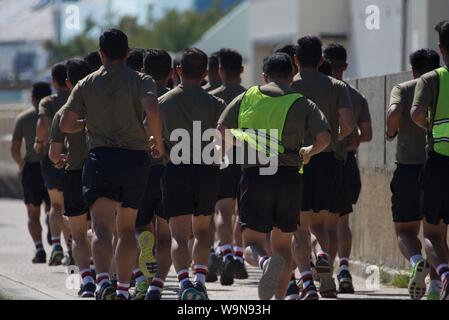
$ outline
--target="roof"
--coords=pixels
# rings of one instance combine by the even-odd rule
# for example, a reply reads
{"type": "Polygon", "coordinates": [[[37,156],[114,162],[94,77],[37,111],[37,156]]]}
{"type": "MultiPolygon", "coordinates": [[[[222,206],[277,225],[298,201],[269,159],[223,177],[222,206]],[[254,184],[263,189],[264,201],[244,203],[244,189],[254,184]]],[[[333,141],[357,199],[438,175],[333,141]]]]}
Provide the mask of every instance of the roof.
{"type": "Polygon", "coordinates": [[[4,0],[0,0],[0,42],[15,42],[38,41],[50,40],[55,38],[54,22],[53,14],[51,6],[47,6],[39,10],[33,10],[33,7],[41,1],[37,0],[22,0],[18,1],[4,0]]]}

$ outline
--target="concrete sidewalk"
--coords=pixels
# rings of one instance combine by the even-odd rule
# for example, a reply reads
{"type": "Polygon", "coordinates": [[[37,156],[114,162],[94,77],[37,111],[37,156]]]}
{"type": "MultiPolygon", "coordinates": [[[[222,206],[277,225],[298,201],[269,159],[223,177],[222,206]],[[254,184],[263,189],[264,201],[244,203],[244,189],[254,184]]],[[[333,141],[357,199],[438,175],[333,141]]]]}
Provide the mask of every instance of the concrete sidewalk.
{"type": "MultiPolygon", "coordinates": [[[[19,201],[0,200],[0,299],[51,300],[60,300],[77,299],[77,286],[73,279],[67,272],[67,267],[50,267],[46,265],[33,265],[31,261],[33,254],[33,245],[26,226],[26,213],[24,205],[19,201]]],[[[217,300],[257,300],[257,286],[260,275],[260,270],[253,268],[249,268],[249,279],[243,281],[239,280],[231,287],[223,287],[218,283],[208,284],[208,288],[210,299],[217,300]]],[[[356,295],[341,295],[338,299],[408,299],[407,290],[401,289],[381,287],[379,291],[366,289],[365,279],[355,277],[356,295]]],[[[177,286],[176,275],[172,269],[167,281],[163,299],[177,299],[177,286]]],[[[50,249],[45,240],[44,243],[48,256],[50,249]]],[[[45,223],[43,223],[45,232],[45,223]]]]}

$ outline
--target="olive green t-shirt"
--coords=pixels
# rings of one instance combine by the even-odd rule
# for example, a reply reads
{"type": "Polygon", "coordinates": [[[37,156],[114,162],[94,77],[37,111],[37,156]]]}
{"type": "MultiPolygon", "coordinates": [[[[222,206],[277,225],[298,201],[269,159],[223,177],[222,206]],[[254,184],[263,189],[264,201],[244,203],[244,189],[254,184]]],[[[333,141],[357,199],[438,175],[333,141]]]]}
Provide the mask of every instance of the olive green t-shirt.
{"type": "MultiPolygon", "coordinates": [[[[326,119],[323,114],[313,102],[305,98],[301,98],[292,105],[287,114],[282,135],[282,145],[287,149],[294,150],[298,150],[303,146],[311,145],[304,142],[306,132],[310,133],[312,138],[322,132],[329,131],[329,127],[326,119]]],[[[240,107],[244,94],[242,94],[231,102],[220,117],[219,123],[224,125],[228,129],[234,129],[238,128],[238,122],[240,107]]],[[[276,97],[285,95],[294,92],[288,85],[270,83],[260,87],[261,92],[269,96],[276,97]]],[[[301,164],[299,154],[284,153],[286,154],[279,154],[278,163],[279,166],[290,166],[297,167],[301,164]]],[[[246,168],[253,166],[257,166],[257,164],[245,164],[241,167],[246,168]]]]}
{"type": "MultiPolygon", "coordinates": [[[[347,85],[343,82],[328,76],[324,75],[317,71],[307,70],[303,70],[296,75],[291,86],[294,91],[300,93],[315,103],[327,119],[330,128],[331,138],[331,143],[323,152],[336,152],[338,144],[339,122],[339,110],[343,108],[352,108],[349,90],[347,85]]],[[[313,141],[311,134],[306,134],[305,141],[305,145],[311,145],[313,141]]]]}
{"type": "Polygon", "coordinates": [[[70,94],[70,90],[63,90],[56,94],[51,95],[42,99],[39,104],[39,110],[38,115],[39,117],[43,116],[47,116],[52,122],[54,116],[62,107],[67,101],[68,98],[70,94]]]}
{"type": "Polygon", "coordinates": [[[72,91],[66,106],[68,110],[85,116],[89,149],[104,147],[138,150],[148,150],[148,138],[143,121],[144,112],[141,101],[145,96],[157,95],[155,82],[150,76],[137,72],[127,67],[125,63],[118,64],[102,66],[99,70],[91,74],[79,82],[72,91]]]}
{"type": "Polygon", "coordinates": [[[164,95],[159,100],[161,113],[163,124],[163,135],[166,148],[165,162],[171,161],[169,158],[171,149],[178,143],[178,140],[171,141],[170,137],[174,130],[180,129],[189,134],[190,152],[189,158],[185,153],[185,161],[182,161],[183,164],[204,164],[201,155],[199,160],[197,156],[202,154],[203,148],[212,141],[201,141],[201,137],[194,136],[194,122],[200,122],[201,127],[197,134],[203,134],[206,129],[216,129],[217,123],[220,116],[226,105],[224,101],[208,93],[199,86],[181,84],[164,95]],[[196,162],[193,156],[197,155],[196,162]]]}
{"type": "Polygon", "coordinates": [[[25,154],[24,161],[32,163],[38,162],[42,159],[42,155],[36,153],[33,148],[35,140],[36,134],[36,125],[38,117],[37,111],[35,107],[31,107],[24,111],[18,115],[15,121],[12,137],[14,141],[20,141],[25,140],[25,154]]]}
{"type": "Polygon", "coordinates": [[[401,117],[397,141],[397,146],[396,159],[398,164],[423,164],[426,160],[426,135],[424,130],[416,125],[412,120],[410,115],[411,107],[412,107],[417,80],[412,80],[396,85],[392,90],[390,100],[390,106],[397,104],[401,109],[401,117]]]}
{"type": "Polygon", "coordinates": [[[362,123],[366,123],[371,121],[368,102],[364,95],[354,88],[349,84],[345,82],[347,86],[349,92],[352,105],[353,109],[354,118],[356,123],[356,127],[352,133],[342,141],[339,141],[337,146],[336,157],[341,160],[346,160],[347,151],[355,151],[353,150],[349,150],[348,147],[349,140],[353,138],[358,135],[358,125],[362,123]]]}
{"type": "MultiPolygon", "coordinates": [[[[439,77],[436,71],[432,71],[425,74],[420,78],[418,80],[416,85],[414,98],[413,102],[413,106],[421,106],[425,108],[430,111],[430,119],[427,120],[429,124],[433,124],[434,119],[438,101],[439,90],[449,90],[449,88],[440,88],[439,83],[439,77]]],[[[427,146],[429,151],[433,151],[433,143],[432,126],[430,125],[427,134],[427,146]]]]}
{"type": "Polygon", "coordinates": [[[65,170],[71,171],[78,170],[82,170],[84,162],[88,154],[86,135],[85,131],[80,132],[72,134],[65,134],[59,130],[59,125],[65,106],[56,113],[53,119],[51,130],[50,143],[65,143],[65,138],[67,138],[68,150],[67,158],[67,162],[65,170]]]}
{"type": "Polygon", "coordinates": [[[223,85],[218,88],[209,92],[211,94],[219,98],[223,99],[226,103],[226,104],[230,104],[235,98],[246,91],[246,90],[243,86],[239,85],[223,85]]]}

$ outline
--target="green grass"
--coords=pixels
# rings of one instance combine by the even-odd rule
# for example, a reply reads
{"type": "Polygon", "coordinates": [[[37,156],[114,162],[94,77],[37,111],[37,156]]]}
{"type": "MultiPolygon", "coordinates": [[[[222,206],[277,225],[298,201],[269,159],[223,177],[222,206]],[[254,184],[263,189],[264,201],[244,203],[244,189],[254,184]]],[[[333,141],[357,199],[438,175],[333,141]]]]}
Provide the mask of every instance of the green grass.
{"type": "Polygon", "coordinates": [[[392,285],[398,288],[408,288],[408,285],[410,280],[410,276],[403,274],[398,274],[394,276],[392,281],[392,285]]]}
{"type": "Polygon", "coordinates": [[[389,285],[392,281],[390,274],[385,271],[381,268],[380,271],[380,275],[379,273],[380,279],[380,283],[384,285],[389,285]]]}

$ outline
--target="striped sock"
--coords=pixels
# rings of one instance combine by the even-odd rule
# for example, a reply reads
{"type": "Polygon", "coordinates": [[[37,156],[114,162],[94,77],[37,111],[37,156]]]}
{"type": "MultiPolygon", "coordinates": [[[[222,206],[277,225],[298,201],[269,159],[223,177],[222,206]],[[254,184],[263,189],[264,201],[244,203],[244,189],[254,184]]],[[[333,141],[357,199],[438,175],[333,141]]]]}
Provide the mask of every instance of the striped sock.
{"type": "Polygon", "coordinates": [[[99,287],[100,285],[100,288],[103,284],[107,283],[111,284],[110,277],[109,273],[105,272],[102,273],[98,273],[96,277],[96,281],[99,287]]]}
{"type": "Polygon", "coordinates": [[[42,242],[43,241],[35,241],[34,243],[36,250],[37,251],[44,250],[44,248],[42,242]]]}
{"type": "Polygon", "coordinates": [[[445,278],[449,278],[449,265],[447,264],[442,264],[437,267],[437,270],[436,270],[441,279],[441,281],[444,281],[445,278]]]}
{"type": "Polygon", "coordinates": [[[234,258],[240,262],[242,263],[244,262],[243,253],[244,253],[243,250],[244,250],[243,248],[238,246],[234,246],[234,258]]]}
{"type": "Polygon", "coordinates": [[[55,236],[53,237],[52,235],[51,239],[52,245],[52,249],[56,249],[54,248],[59,247],[61,246],[61,241],[60,236],[55,236]]]}
{"type": "Polygon", "coordinates": [[[339,258],[339,273],[344,270],[349,270],[349,259],[347,258],[339,258]]]}
{"type": "Polygon", "coordinates": [[[208,271],[208,267],[203,265],[194,265],[194,280],[195,282],[199,282],[205,285],[206,276],[208,271]]]}
{"type": "Polygon", "coordinates": [[[223,245],[222,247],[221,245],[221,250],[223,258],[224,261],[228,256],[232,256],[233,255],[232,246],[230,245],[223,245]]]}
{"type": "Polygon", "coordinates": [[[81,277],[83,282],[83,285],[86,285],[88,283],[95,283],[92,273],[90,268],[85,268],[87,269],[82,269],[80,272],[81,277]]]}
{"type": "Polygon", "coordinates": [[[301,279],[303,283],[303,288],[305,289],[311,284],[313,284],[313,275],[311,271],[309,269],[308,271],[302,272],[301,275],[301,279]]]}
{"type": "Polygon", "coordinates": [[[268,256],[264,256],[264,257],[259,258],[258,264],[259,262],[259,266],[262,270],[264,269],[264,265],[265,263],[269,258],[268,256]]]}
{"type": "Polygon", "coordinates": [[[128,283],[124,283],[118,282],[117,286],[117,290],[116,291],[117,295],[121,295],[127,299],[129,298],[129,292],[130,284],[128,283]]]}
{"type": "Polygon", "coordinates": [[[189,271],[186,269],[184,269],[179,271],[178,270],[177,275],[180,287],[186,282],[190,281],[189,276],[189,271]]]}
{"type": "Polygon", "coordinates": [[[156,290],[160,292],[162,292],[164,285],[164,281],[162,279],[155,277],[154,277],[152,281],[150,286],[150,290],[156,290]]]}
{"type": "Polygon", "coordinates": [[[140,268],[136,268],[133,270],[133,274],[137,284],[144,282],[146,279],[146,278],[141,271],[140,268]]]}

